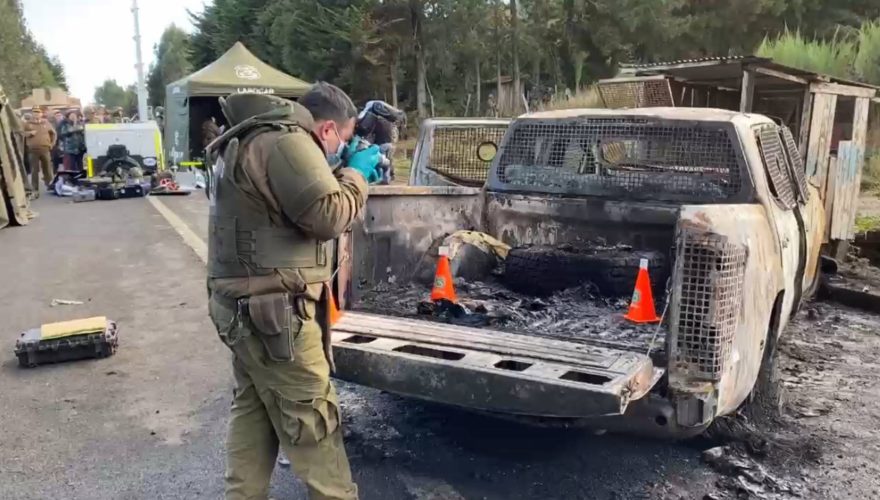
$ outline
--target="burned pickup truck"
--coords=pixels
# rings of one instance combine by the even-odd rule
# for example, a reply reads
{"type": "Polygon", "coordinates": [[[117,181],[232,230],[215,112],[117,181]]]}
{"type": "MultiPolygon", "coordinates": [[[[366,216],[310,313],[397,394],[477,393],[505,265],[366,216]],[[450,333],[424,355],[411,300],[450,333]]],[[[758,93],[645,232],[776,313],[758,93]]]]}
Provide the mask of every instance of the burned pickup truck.
{"type": "MultiPolygon", "coordinates": [[[[345,313],[334,327],[333,342],[338,378],[407,396],[480,411],[550,421],[577,421],[598,428],[683,437],[703,430],[715,417],[733,412],[750,398],[761,370],[772,358],[777,337],[817,282],[824,218],[817,190],[805,181],[803,164],[791,132],[764,116],[709,109],[652,108],[631,110],[574,110],[536,113],[516,118],[504,132],[483,187],[384,186],[372,189],[364,218],[339,244],[336,288],[345,313]],[[487,323],[463,323],[426,314],[416,302],[400,310],[411,290],[426,299],[431,288],[414,280],[426,260],[436,257],[438,240],[463,229],[493,236],[510,247],[508,259],[517,254],[518,290],[505,292],[490,284],[457,282],[461,294],[472,300],[513,301],[520,310],[487,323]],[[660,323],[636,325],[623,318],[633,290],[592,284],[590,276],[602,276],[602,266],[592,259],[618,251],[614,261],[633,285],[641,259],[648,259],[660,323]],[[536,304],[523,299],[523,289],[554,278],[539,261],[531,275],[523,264],[531,251],[550,248],[574,255],[560,267],[573,289],[546,292],[536,304]],[[551,321],[529,321],[557,307],[551,321]]],[[[420,147],[440,147],[442,143],[423,132],[420,147]]],[[[486,278],[504,284],[511,262],[501,275],[486,278]]],[[[473,144],[485,158],[488,140],[473,144]]]]}

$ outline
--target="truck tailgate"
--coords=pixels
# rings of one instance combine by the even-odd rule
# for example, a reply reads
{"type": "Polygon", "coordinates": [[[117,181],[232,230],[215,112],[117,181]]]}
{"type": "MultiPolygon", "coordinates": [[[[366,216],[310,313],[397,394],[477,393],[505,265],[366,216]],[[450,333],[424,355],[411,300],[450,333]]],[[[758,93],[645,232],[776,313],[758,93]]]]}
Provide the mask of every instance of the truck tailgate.
{"type": "Polygon", "coordinates": [[[540,337],[417,320],[347,311],[333,329],[333,350],[339,379],[407,396],[484,411],[534,416],[578,418],[623,414],[629,402],[645,395],[663,374],[663,370],[655,367],[648,356],[644,354],[540,337]]]}

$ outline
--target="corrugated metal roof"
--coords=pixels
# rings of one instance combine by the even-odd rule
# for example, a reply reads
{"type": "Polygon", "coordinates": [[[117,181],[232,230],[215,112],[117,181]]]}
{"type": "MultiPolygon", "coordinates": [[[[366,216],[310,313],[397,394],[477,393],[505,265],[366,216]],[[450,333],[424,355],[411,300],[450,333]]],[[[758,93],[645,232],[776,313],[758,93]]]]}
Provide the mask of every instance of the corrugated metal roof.
{"type": "Polygon", "coordinates": [[[732,65],[741,66],[747,64],[766,68],[814,81],[832,82],[846,85],[876,89],[880,87],[866,83],[849,80],[776,63],[772,59],[753,55],[742,55],[738,56],[718,56],[651,63],[621,64],[621,70],[622,74],[639,76],[648,75],[663,74],[680,77],[693,81],[717,78],[721,79],[740,78],[741,74],[730,73],[732,65]],[[712,69],[726,67],[728,74],[713,74],[712,69]]]}
{"type": "Polygon", "coordinates": [[[769,61],[769,59],[752,56],[714,56],[690,59],[684,59],[671,61],[647,63],[639,63],[621,64],[621,68],[644,69],[660,66],[667,66],[687,64],[695,64],[711,62],[721,62],[725,63],[747,61],[769,61]]]}

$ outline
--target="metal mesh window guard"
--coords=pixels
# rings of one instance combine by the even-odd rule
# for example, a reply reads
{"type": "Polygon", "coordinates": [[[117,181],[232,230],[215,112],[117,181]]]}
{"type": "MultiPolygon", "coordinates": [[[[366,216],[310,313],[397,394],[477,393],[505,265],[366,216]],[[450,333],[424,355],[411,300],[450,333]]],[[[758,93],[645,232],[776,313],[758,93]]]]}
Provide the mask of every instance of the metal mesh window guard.
{"type": "Polygon", "coordinates": [[[502,149],[497,171],[498,181],[507,188],[540,191],[543,186],[551,191],[575,194],[622,195],[638,199],[669,199],[683,201],[722,201],[738,194],[742,187],[741,160],[731,139],[732,130],[709,123],[695,125],[691,122],[671,121],[650,122],[637,118],[594,118],[587,117],[564,121],[521,120],[515,123],[502,149]]]}
{"type": "Polygon", "coordinates": [[[667,79],[652,79],[641,80],[615,81],[603,81],[598,84],[598,89],[606,108],[625,108],[674,106],[670,85],[667,79]]]}
{"type": "Polygon", "coordinates": [[[782,138],[788,158],[789,163],[799,191],[801,198],[805,202],[809,200],[809,192],[806,179],[805,166],[796,142],[789,128],[785,127],[780,127],[782,138]]]}
{"type": "Polygon", "coordinates": [[[691,375],[717,381],[723,372],[725,362],[729,356],[738,321],[739,310],[742,300],[742,283],[746,261],[746,251],[744,247],[728,243],[722,235],[702,234],[684,231],[678,245],[676,261],[677,273],[680,280],[680,295],[675,316],[674,341],[676,367],[691,375]]]}
{"type": "Polygon", "coordinates": [[[491,156],[487,157],[486,152],[479,154],[481,147],[488,147],[489,143],[499,146],[507,128],[506,124],[495,126],[480,125],[472,126],[437,127],[433,132],[431,149],[427,168],[463,185],[482,186],[487,178],[491,163],[491,156]]]}
{"type": "Polygon", "coordinates": [[[761,129],[758,133],[759,145],[774,196],[786,210],[797,206],[792,183],[789,175],[789,171],[783,151],[781,142],[775,126],[768,126],[761,129]]]}

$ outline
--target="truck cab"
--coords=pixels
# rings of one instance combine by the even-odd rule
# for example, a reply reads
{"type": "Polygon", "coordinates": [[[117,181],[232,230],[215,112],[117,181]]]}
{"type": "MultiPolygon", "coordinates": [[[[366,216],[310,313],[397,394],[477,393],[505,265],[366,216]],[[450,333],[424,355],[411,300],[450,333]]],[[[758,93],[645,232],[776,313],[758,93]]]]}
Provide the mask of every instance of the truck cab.
{"type": "Polygon", "coordinates": [[[819,255],[825,218],[816,188],[805,181],[803,163],[790,132],[765,116],[712,109],[649,108],[628,110],[581,109],[528,114],[511,121],[499,141],[453,139],[462,152],[446,160],[446,166],[472,157],[488,159],[484,184],[457,185],[430,159],[443,141],[422,129],[412,179],[440,173],[446,185],[372,187],[364,218],[338,245],[337,291],[345,313],[332,332],[338,378],[402,395],[517,418],[579,422],[597,428],[682,438],[702,431],[716,417],[734,412],[752,393],[760,370],[792,314],[817,283],[819,255]],[[486,233],[513,247],[591,245],[596,241],[658,256],[666,264],[652,269],[651,280],[658,286],[658,325],[631,326],[619,308],[606,299],[591,318],[567,318],[583,326],[562,336],[548,334],[545,328],[480,328],[429,321],[393,310],[362,307],[364,296],[410,279],[438,239],[463,228],[486,233]]]}

